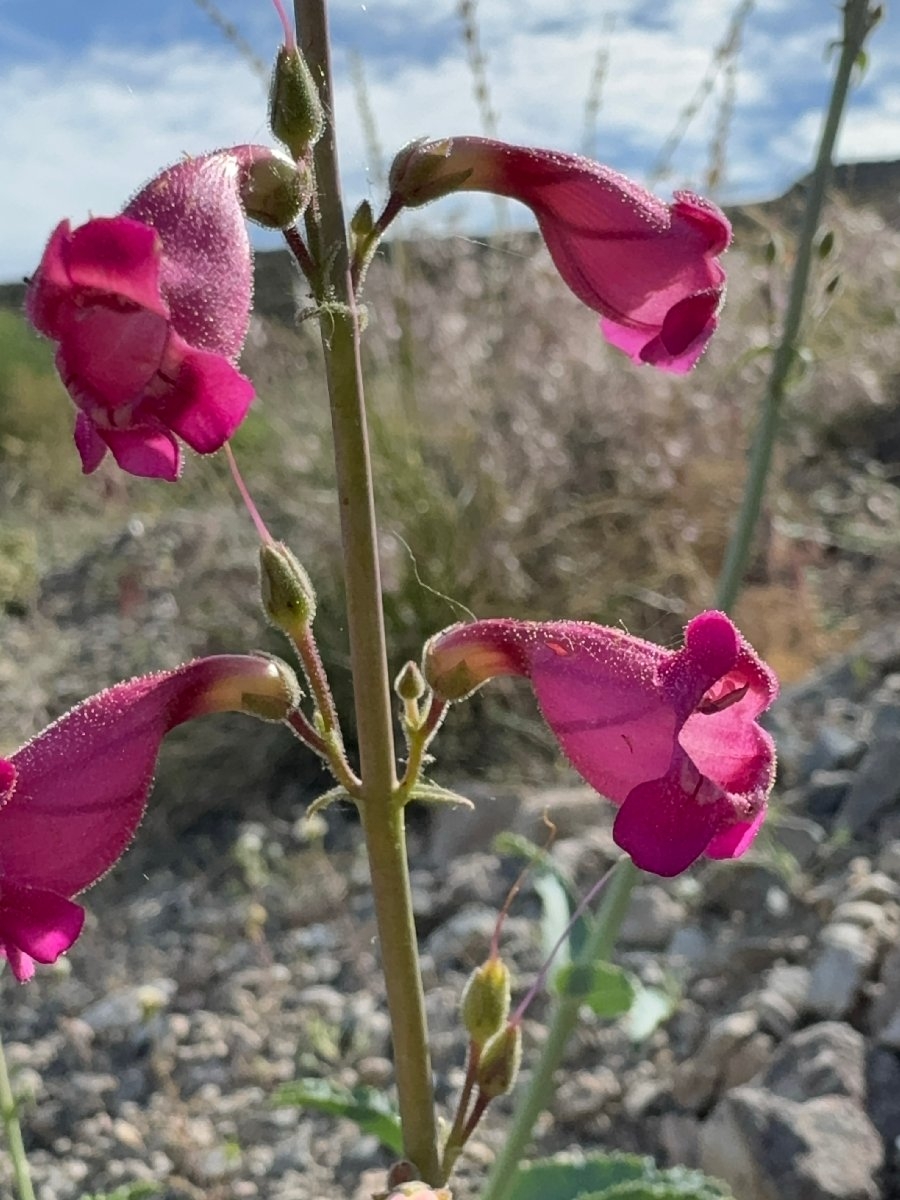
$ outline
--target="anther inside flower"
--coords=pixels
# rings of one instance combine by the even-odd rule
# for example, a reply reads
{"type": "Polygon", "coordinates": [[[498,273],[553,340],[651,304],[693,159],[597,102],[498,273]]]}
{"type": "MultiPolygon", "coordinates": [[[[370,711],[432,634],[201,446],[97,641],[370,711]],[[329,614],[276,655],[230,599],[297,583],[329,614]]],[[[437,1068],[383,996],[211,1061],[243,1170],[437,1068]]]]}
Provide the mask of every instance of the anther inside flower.
{"type": "Polygon", "coordinates": [[[458,700],[494,675],[526,675],[530,680],[544,717],[574,766],[590,784],[620,808],[614,824],[614,839],[644,869],[667,876],[680,873],[702,854],[716,858],[738,857],[748,848],[761,826],[774,776],[775,754],[772,738],[756,721],[777,695],[777,680],[724,613],[706,611],[688,623],[682,650],[670,651],[616,629],[580,622],[524,622],[500,619],[455,626],[432,638],[426,648],[423,671],[438,695],[458,700]]]}

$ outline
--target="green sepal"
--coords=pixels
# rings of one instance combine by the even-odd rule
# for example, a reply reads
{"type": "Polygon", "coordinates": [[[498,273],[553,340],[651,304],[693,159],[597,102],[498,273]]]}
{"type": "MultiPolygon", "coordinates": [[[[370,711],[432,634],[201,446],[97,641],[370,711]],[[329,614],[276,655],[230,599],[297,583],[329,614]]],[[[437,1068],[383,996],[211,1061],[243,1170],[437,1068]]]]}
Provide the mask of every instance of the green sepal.
{"type": "Polygon", "coordinates": [[[339,785],[327,791],[315,799],[308,807],[305,814],[307,819],[312,818],[323,811],[332,804],[339,801],[346,801],[352,804],[356,803],[354,799],[343,786],[339,785]]]}
{"type": "Polygon", "coordinates": [[[406,799],[406,803],[415,800],[430,804],[443,804],[457,807],[461,806],[471,809],[475,808],[474,803],[468,798],[451,790],[425,780],[420,780],[411,789],[406,799]]]}

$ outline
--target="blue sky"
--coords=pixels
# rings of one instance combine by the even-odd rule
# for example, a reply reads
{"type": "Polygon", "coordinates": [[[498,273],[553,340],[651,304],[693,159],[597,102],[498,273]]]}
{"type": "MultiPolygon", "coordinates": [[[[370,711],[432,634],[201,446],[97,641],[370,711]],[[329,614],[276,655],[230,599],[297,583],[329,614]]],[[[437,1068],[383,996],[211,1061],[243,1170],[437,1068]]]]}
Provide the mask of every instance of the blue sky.
{"type": "MultiPolygon", "coordinates": [[[[64,214],[76,221],[117,210],[142,182],[181,155],[244,141],[266,141],[265,100],[260,78],[194,0],[158,0],[148,6],[131,0],[0,0],[0,229],[0,279],[16,278],[34,268],[48,233],[64,214]]],[[[500,135],[509,141],[582,151],[585,138],[585,103],[598,54],[609,56],[595,142],[597,157],[646,181],[681,112],[701,84],[739,0],[479,0],[478,15],[500,135]]],[[[339,134],[348,200],[379,199],[376,168],[363,130],[350,71],[353,54],[363,63],[368,99],[386,156],[412,137],[482,132],[460,33],[456,0],[332,0],[339,134]]],[[[832,70],[825,47],[839,33],[839,6],[829,0],[756,0],[745,27],[736,80],[736,107],[728,139],[727,176],[720,200],[755,199],[775,194],[808,170],[832,70]]],[[[900,158],[900,6],[893,4],[872,39],[870,68],[854,97],[839,147],[842,159],[900,158]]],[[[657,186],[664,195],[679,186],[702,184],[722,89],[720,79],[657,186]]],[[[279,26],[269,0],[215,0],[218,11],[235,25],[255,55],[268,61],[279,39],[279,26]]],[[[485,233],[493,217],[491,205],[454,199],[416,214],[417,226],[485,233]]]]}

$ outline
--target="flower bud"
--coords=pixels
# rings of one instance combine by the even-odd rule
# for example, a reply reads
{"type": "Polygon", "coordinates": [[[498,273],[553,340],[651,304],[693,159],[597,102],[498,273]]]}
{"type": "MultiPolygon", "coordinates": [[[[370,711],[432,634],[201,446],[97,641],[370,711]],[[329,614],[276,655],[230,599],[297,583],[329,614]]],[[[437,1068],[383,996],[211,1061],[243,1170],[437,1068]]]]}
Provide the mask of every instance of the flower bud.
{"type": "Polygon", "coordinates": [[[272,134],[288,148],[295,160],[303,158],[320,137],[324,126],[324,117],[318,90],[304,58],[296,46],[281,46],[276,57],[271,80],[269,98],[269,122],[272,134]]]}
{"type": "Polygon", "coordinates": [[[312,194],[312,179],[309,167],[304,163],[295,163],[279,152],[264,151],[242,166],[239,182],[240,200],[247,218],[267,229],[288,229],[297,222],[305,210],[312,194]]]}
{"type": "Polygon", "coordinates": [[[461,1001],[461,1013],[464,1025],[473,1043],[480,1048],[502,1028],[509,1014],[510,1002],[510,976],[508,968],[498,957],[492,957],[472,972],[465,986],[461,1001]]]}
{"type": "Polygon", "coordinates": [[[476,1073],[476,1081],[482,1096],[490,1101],[509,1092],[515,1083],[521,1060],[521,1032],[519,1024],[507,1024],[485,1044],[476,1073]]]}
{"type": "Polygon", "coordinates": [[[292,633],[311,624],[315,616],[316,608],[315,594],[308,574],[290,550],[282,543],[262,543],[260,550],[260,582],[263,608],[273,625],[285,632],[292,633]]]}
{"type": "Polygon", "coordinates": [[[418,207],[450,194],[463,185],[472,173],[470,165],[459,169],[451,162],[452,138],[430,142],[423,138],[415,141],[400,150],[392,163],[389,174],[389,185],[391,196],[406,208],[418,207]]]}
{"type": "Polygon", "coordinates": [[[400,671],[396,677],[393,685],[395,693],[401,700],[412,703],[419,700],[425,692],[426,684],[421,672],[416,663],[409,660],[400,671]]]}
{"type": "Polygon", "coordinates": [[[228,675],[222,675],[208,690],[204,699],[205,711],[238,711],[264,720],[282,721],[297,707],[301,694],[300,686],[291,667],[276,657],[258,658],[247,657],[248,668],[228,675]]]}
{"type": "Polygon", "coordinates": [[[507,627],[511,622],[496,621],[454,625],[435,635],[426,642],[423,654],[423,675],[438,696],[445,700],[454,701],[465,699],[484,683],[498,676],[525,674],[521,647],[507,636],[507,627]]]}

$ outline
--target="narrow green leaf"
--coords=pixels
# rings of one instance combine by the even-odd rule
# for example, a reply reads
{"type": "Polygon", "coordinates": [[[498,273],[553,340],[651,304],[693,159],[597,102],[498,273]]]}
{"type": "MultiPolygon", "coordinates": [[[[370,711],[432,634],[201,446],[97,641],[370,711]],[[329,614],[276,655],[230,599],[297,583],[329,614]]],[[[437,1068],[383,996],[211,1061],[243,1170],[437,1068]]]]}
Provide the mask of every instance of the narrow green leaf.
{"type": "Polygon", "coordinates": [[[342,1088],[320,1078],[305,1078],[283,1086],[273,1098],[273,1105],[305,1108],[351,1119],[365,1133],[373,1134],[391,1152],[398,1155],[402,1154],[403,1142],[399,1116],[382,1093],[376,1089],[362,1086],[351,1089],[342,1088]]]}
{"type": "Polygon", "coordinates": [[[509,1200],[734,1200],[726,1186],[694,1170],[679,1167],[662,1170],[651,1159],[614,1153],[596,1155],[577,1163],[555,1160],[545,1160],[523,1166],[516,1175],[509,1200]]]}
{"type": "Polygon", "coordinates": [[[621,968],[605,961],[588,966],[567,966],[558,972],[553,982],[558,994],[577,997],[600,1017],[613,1018],[629,1011],[635,998],[636,990],[632,978],[621,968]]]}
{"type": "Polygon", "coordinates": [[[625,1182],[643,1180],[652,1160],[630,1155],[596,1155],[577,1163],[545,1160],[524,1165],[517,1171],[508,1200],[569,1200],[625,1182]]]}
{"type": "Polygon", "coordinates": [[[681,998],[680,990],[675,986],[668,988],[650,987],[637,983],[634,999],[624,1023],[627,1034],[633,1042],[643,1042],[665,1021],[676,1011],[681,998]]]}
{"type": "Polygon", "coordinates": [[[347,801],[351,803],[356,803],[353,799],[343,787],[337,786],[327,791],[313,801],[307,809],[305,814],[308,819],[318,814],[333,803],[339,801],[347,801]]]}
{"type": "MultiPolygon", "coordinates": [[[[541,928],[542,954],[545,960],[565,931],[571,917],[569,898],[565,889],[557,877],[548,873],[541,873],[534,878],[534,887],[542,903],[541,928]]],[[[564,968],[569,964],[571,955],[568,938],[558,951],[550,977],[551,983],[564,968]]]]}
{"type": "Polygon", "coordinates": [[[409,799],[432,804],[445,804],[455,807],[463,807],[474,810],[474,803],[467,797],[426,780],[421,780],[413,786],[409,795],[409,799]]]}

